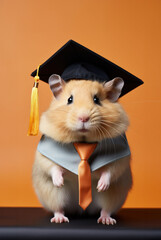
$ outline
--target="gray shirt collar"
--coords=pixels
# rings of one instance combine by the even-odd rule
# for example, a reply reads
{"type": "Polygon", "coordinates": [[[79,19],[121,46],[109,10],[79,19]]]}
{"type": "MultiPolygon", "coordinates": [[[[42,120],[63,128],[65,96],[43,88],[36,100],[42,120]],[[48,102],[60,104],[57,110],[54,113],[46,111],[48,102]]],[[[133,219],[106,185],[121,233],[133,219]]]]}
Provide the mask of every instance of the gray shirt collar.
{"type": "MultiPolygon", "coordinates": [[[[59,143],[54,140],[51,138],[45,135],[43,135],[38,145],[38,151],[43,155],[52,161],[66,169],[76,174],[78,174],[78,166],[80,162],[80,158],[73,144],[74,143],[65,144],[59,143]]],[[[122,135],[112,139],[106,139],[98,143],[96,148],[89,159],[88,160],[90,167],[92,172],[110,163],[130,155],[130,151],[126,136],[125,137],[125,134],[122,135]]]]}

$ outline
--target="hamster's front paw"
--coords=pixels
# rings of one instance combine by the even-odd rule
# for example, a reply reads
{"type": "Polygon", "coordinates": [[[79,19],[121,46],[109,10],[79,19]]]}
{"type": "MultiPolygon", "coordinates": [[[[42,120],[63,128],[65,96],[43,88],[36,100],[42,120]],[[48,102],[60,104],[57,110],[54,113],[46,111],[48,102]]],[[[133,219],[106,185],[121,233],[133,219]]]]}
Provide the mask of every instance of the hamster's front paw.
{"type": "Polygon", "coordinates": [[[52,179],[54,186],[58,187],[62,187],[64,185],[64,181],[63,176],[59,175],[61,176],[58,175],[53,177],[52,178],[52,179]]]}
{"type": "Polygon", "coordinates": [[[52,181],[54,185],[54,186],[58,187],[62,187],[64,184],[64,180],[62,172],[59,168],[55,167],[54,167],[51,169],[51,173],[52,181]]]}
{"type": "Polygon", "coordinates": [[[110,185],[110,173],[106,171],[107,172],[104,172],[102,173],[97,185],[97,188],[98,192],[104,191],[108,189],[110,185]]]}

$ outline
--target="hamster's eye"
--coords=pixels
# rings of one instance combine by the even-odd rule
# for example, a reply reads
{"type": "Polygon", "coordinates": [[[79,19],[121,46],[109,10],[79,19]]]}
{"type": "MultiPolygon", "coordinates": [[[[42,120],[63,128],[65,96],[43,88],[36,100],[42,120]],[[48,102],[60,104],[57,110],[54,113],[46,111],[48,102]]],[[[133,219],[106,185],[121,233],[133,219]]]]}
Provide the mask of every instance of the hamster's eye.
{"type": "Polygon", "coordinates": [[[93,100],[95,104],[101,105],[99,98],[95,95],[94,94],[93,100]]]}
{"type": "Polygon", "coordinates": [[[71,104],[73,101],[73,96],[71,95],[68,99],[68,104],[71,104]]]}

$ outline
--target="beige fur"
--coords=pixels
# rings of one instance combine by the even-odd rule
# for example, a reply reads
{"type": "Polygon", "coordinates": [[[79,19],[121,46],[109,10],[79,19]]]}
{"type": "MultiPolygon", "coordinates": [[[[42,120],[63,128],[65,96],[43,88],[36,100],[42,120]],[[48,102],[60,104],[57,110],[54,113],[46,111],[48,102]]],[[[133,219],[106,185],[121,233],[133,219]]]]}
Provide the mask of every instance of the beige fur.
{"type": "MultiPolygon", "coordinates": [[[[76,80],[70,80],[67,84],[63,84],[63,88],[58,97],[54,98],[48,110],[42,115],[40,123],[40,129],[42,133],[47,135],[57,141],[62,143],[66,143],[82,141],[90,142],[91,141],[100,141],[105,138],[112,138],[116,136],[121,135],[127,130],[128,124],[128,118],[121,105],[117,102],[112,103],[108,99],[108,90],[101,84],[96,81],[76,80]],[[78,118],[83,115],[90,118],[87,124],[88,132],[83,132],[79,131],[79,125],[78,118]],[[93,98],[94,94],[98,96],[101,103],[101,107],[93,102],[93,98]],[[73,103],[69,105],[67,103],[67,99],[72,95],[73,97],[73,103]]],[[[37,151],[33,168],[33,185],[40,201],[45,208],[53,213],[63,210],[70,212],[78,210],[78,181],[76,175],[55,164],[37,151]],[[57,173],[61,173],[64,179],[60,187],[54,186],[53,182],[52,169],[56,169],[57,173]]],[[[130,158],[126,157],[108,165],[92,173],[92,187],[93,199],[92,203],[88,209],[89,212],[93,213],[99,209],[103,209],[107,211],[109,216],[120,208],[124,202],[132,185],[132,179],[130,165],[130,158]],[[108,173],[106,178],[109,178],[109,185],[107,190],[102,192],[97,192],[97,184],[103,173],[108,173]]]]}
{"type": "Polygon", "coordinates": [[[46,134],[56,140],[60,142],[71,143],[69,142],[86,140],[87,142],[92,140],[99,141],[103,139],[101,138],[114,137],[120,135],[127,129],[128,123],[128,119],[123,109],[119,103],[111,103],[106,97],[106,92],[102,85],[95,81],[96,82],[82,80],[80,81],[76,80],[72,80],[67,84],[66,84],[62,93],[58,100],[54,98],[48,110],[42,115],[40,125],[40,131],[46,134]],[[77,124],[78,116],[82,114],[90,114],[90,131],[86,134],[80,134],[77,130],[77,124]],[[92,95],[98,95],[102,103],[102,108],[93,103],[92,95]],[[67,105],[67,100],[71,94],[74,96],[74,101],[72,105],[67,105]]]}

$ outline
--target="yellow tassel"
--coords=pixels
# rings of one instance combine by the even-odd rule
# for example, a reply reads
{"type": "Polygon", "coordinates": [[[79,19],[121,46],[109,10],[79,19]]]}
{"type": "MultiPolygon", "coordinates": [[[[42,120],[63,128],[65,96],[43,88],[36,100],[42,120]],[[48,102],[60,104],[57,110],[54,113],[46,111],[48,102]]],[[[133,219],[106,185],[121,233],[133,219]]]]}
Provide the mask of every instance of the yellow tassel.
{"type": "Polygon", "coordinates": [[[38,77],[39,66],[37,69],[37,74],[34,79],[35,79],[34,85],[32,89],[31,96],[31,104],[30,117],[28,133],[27,135],[30,136],[34,136],[38,134],[39,130],[39,111],[38,94],[39,75],[38,77]]]}

